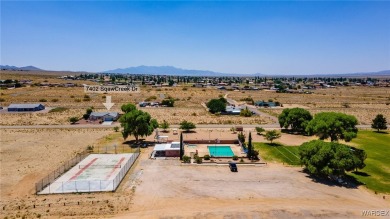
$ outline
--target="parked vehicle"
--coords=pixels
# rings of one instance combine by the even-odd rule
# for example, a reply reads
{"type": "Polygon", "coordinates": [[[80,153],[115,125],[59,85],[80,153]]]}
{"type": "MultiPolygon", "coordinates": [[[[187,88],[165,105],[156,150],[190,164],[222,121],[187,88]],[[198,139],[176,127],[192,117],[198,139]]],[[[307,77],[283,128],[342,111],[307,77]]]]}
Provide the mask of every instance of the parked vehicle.
{"type": "Polygon", "coordinates": [[[237,164],[233,162],[231,162],[230,164],[229,162],[229,167],[232,172],[237,172],[238,171],[237,166],[237,164]]]}

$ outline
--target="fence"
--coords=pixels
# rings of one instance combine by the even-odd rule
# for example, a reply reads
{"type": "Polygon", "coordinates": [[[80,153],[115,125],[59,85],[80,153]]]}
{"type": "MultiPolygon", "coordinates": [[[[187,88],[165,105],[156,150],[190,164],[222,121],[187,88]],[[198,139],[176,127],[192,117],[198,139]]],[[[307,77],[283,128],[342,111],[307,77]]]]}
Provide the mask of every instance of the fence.
{"type": "Polygon", "coordinates": [[[89,153],[88,151],[83,151],[83,152],[79,154],[75,157],[68,161],[58,168],[37,182],[35,186],[36,190],[36,194],[37,194],[41,191],[47,186],[56,180],[57,178],[70,169],[90,154],[89,153]]]}
{"type": "Polygon", "coordinates": [[[210,140],[184,140],[182,141],[186,144],[214,144],[212,145],[219,144],[237,144],[240,142],[237,140],[232,139],[232,140],[221,139],[215,140],[217,139],[212,139],[210,140]]]}
{"type": "MultiPolygon", "coordinates": [[[[54,182],[55,179],[52,180],[51,183],[47,184],[42,188],[37,186],[37,194],[44,189],[46,189],[45,194],[64,193],[90,192],[114,191],[115,191],[124,177],[137,159],[139,155],[139,150],[138,148],[123,166],[122,164],[119,172],[113,180],[81,180],[58,182],[54,182]],[[38,188],[42,189],[38,192],[38,188]]],[[[77,162],[72,166],[74,166],[79,162],[77,162]]],[[[57,177],[61,175],[60,173],[57,177]]]]}

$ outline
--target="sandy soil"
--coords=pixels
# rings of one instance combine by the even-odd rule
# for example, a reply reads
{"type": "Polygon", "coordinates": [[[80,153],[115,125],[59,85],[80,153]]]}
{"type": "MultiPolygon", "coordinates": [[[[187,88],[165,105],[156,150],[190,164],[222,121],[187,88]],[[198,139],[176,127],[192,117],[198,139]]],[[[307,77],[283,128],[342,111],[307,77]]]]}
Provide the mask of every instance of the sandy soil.
{"type": "Polygon", "coordinates": [[[389,209],[390,205],[388,201],[382,199],[363,189],[348,188],[314,182],[306,174],[301,172],[301,168],[285,167],[273,164],[262,167],[239,166],[239,171],[235,173],[230,172],[227,166],[213,166],[181,165],[176,160],[145,160],[140,162],[136,171],[139,176],[132,204],[129,211],[119,215],[114,218],[303,218],[310,218],[314,217],[323,218],[357,218],[362,216],[362,210],[371,209],[389,209]]]}
{"type": "MultiPolygon", "coordinates": [[[[139,159],[121,184],[116,192],[83,194],[51,195],[34,195],[35,182],[84,149],[88,145],[107,145],[110,141],[119,142],[112,136],[121,136],[112,130],[88,129],[45,129],[21,130],[0,130],[1,142],[0,161],[1,167],[0,196],[0,217],[16,218],[20,217],[31,218],[41,217],[46,218],[95,218],[100,217],[139,218],[287,218],[308,217],[331,218],[355,218],[361,216],[361,210],[390,209],[389,196],[386,200],[362,188],[350,189],[314,182],[305,174],[301,172],[301,168],[289,167],[273,164],[263,167],[239,167],[239,173],[231,173],[226,166],[200,166],[182,165],[176,160],[152,160],[148,159],[153,147],[143,149],[139,159]]],[[[237,136],[226,129],[199,130],[195,133],[186,134],[188,138],[207,138],[210,132],[210,138],[230,139],[237,136]]],[[[298,136],[284,135],[285,141],[298,143],[307,139],[298,136]]],[[[254,135],[255,139],[263,137],[254,135]]],[[[147,140],[153,140],[152,135],[147,140]]]]}

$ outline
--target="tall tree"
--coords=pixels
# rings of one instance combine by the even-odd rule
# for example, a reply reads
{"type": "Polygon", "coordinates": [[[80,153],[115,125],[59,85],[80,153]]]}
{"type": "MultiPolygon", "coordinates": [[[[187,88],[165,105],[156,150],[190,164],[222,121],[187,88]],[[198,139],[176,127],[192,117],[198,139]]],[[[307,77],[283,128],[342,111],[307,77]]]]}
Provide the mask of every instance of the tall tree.
{"type": "Polygon", "coordinates": [[[133,135],[135,137],[137,144],[138,142],[139,137],[141,137],[148,136],[152,134],[154,130],[154,129],[158,127],[158,124],[156,120],[151,118],[150,114],[149,113],[138,110],[135,109],[125,114],[120,118],[120,122],[123,129],[122,134],[125,140],[129,135],[133,135]]]}
{"type": "Polygon", "coordinates": [[[181,131],[180,138],[180,160],[184,159],[183,158],[184,153],[183,142],[183,135],[181,131]]]}
{"type": "Polygon", "coordinates": [[[309,122],[306,128],[306,132],[311,135],[314,134],[318,136],[321,140],[326,139],[330,137],[332,141],[338,141],[339,139],[343,139],[348,142],[357,136],[358,128],[357,130],[356,126],[358,122],[357,119],[353,116],[341,113],[331,112],[323,112],[315,115],[314,119],[309,122]]]}
{"type": "Polygon", "coordinates": [[[169,123],[165,120],[162,120],[164,121],[160,124],[160,128],[162,128],[165,133],[170,126],[169,123]]]}
{"type": "Polygon", "coordinates": [[[302,164],[304,164],[306,169],[312,174],[318,176],[324,177],[328,177],[333,175],[337,176],[341,176],[345,175],[345,171],[351,171],[355,169],[360,169],[364,167],[364,161],[367,156],[363,150],[353,149],[346,145],[335,142],[325,142],[321,140],[314,140],[302,144],[299,149],[299,153],[302,164]]]}
{"type": "Polygon", "coordinates": [[[125,113],[127,113],[131,111],[136,110],[136,106],[134,104],[128,103],[129,104],[124,104],[121,106],[121,110],[125,113]]]}
{"type": "Polygon", "coordinates": [[[225,111],[226,109],[226,103],[224,98],[219,98],[221,99],[213,99],[211,100],[206,104],[209,109],[210,112],[214,114],[214,113],[221,112],[225,111]]]}
{"type": "Polygon", "coordinates": [[[185,120],[181,122],[180,125],[180,129],[182,129],[186,131],[186,132],[190,132],[189,131],[196,128],[195,124],[191,122],[189,122],[185,120]]]}
{"type": "Polygon", "coordinates": [[[382,114],[378,114],[372,121],[372,125],[370,126],[374,129],[377,129],[378,133],[379,131],[380,130],[386,130],[387,128],[387,123],[386,119],[382,114]]]}
{"type": "Polygon", "coordinates": [[[248,143],[248,153],[247,154],[249,159],[253,158],[252,157],[252,141],[251,132],[249,132],[248,143]]]}
{"type": "Polygon", "coordinates": [[[308,123],[312,120],[312,116],[309,111],[306,110],[301,108],[292,108],[290,109],[284,109],[278,118],[279,122],[281,128],[289,128],[291,125],[291,129],[294,131],[300,132],[304,132],[308,123]]]}

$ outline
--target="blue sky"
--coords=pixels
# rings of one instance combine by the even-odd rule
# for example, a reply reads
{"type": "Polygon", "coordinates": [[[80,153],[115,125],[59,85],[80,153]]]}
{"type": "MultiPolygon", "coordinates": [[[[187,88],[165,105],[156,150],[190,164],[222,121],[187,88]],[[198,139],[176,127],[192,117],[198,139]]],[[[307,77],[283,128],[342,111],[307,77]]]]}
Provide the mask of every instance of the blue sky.
{"type": "Polygon", "coordinates": [[[384,1],[231,1],[227,2],[171,1],[113,1],[1,1],[1,64],[21,66],[31,65],[50,70],[98,71],[142,65],[170,65],[181,68],[207,70],[230,73],[304,74],[330,73],[367,72],[390,69],[390,1],[384,1]]]}

